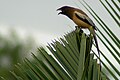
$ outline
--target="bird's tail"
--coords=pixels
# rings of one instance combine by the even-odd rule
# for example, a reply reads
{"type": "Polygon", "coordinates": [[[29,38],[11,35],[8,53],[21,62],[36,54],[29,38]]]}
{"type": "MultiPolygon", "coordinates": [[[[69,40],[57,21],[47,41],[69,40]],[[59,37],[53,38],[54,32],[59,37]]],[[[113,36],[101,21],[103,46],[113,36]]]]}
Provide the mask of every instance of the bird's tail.
{"type": "Polygon", "coordinates": [[[100,54],[99,51],[100,53],[98,43],[95,31],[94,31],[93,35],[95,42],[98,53],[100,59],[100,54]]]}
{"type": "MultiPolygon", "coordinates": [[[[89,28],[90,31],[93,36],[93,37],[95,41],[96,46],[98,53],[99,58],[100,59],[100,54],[99,51],[100,52],[97,39],[95,31],[92,26],[91,28],[89,28]]],[[[99,60],[100,65],[101,64],[100,60],[99,60]]]]}

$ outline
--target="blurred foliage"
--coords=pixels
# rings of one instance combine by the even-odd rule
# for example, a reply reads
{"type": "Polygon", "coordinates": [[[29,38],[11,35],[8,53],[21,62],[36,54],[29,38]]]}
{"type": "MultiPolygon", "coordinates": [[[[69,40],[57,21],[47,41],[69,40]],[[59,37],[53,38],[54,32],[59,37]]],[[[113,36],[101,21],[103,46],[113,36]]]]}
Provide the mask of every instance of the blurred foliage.
{"type": "Polygon", "coordinates": [[[4,78],[9,80],[9,79],[13,80],[11,75],[9,71],[14,70],[14,65],[18,63],[21,63],[23,58],[27,57],[29,54],[31,49],[33,49],[33,46],[35,42],[33,41],[31,37],[29,37],[25,39],[20,38],[17,33],[13,30],[9,31],[9,34],[5,35],[4,36],[1,32],[0,37],[0,76],[4,77],[4,78]]]}

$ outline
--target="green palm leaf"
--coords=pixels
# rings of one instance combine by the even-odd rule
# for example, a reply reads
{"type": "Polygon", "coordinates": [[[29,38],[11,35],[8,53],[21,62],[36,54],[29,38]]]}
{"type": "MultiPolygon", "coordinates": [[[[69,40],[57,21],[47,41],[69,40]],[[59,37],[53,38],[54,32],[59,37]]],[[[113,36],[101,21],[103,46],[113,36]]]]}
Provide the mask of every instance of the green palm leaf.
{"type": "Polygon", "coordinates": [[[17,65],[17,67],[20,72],[24,74],[25,75],[21,75],[14,73],[16,72],[11,72],[15,77],[18,80],[26,78],[29,80],[29,79],[36,80],[40,79],[43,80],[79,80],[93,80],[95,79],[100,80],[101,78],[105,78],[105,75],[100,72],[100,67],[98,63],[97,65],[97,60],[95,59],[93,54],[90,54],[91,49],[92,45],[92,37],[89,37],[87,36],[78,29],[78,30],[75,31],[67,34],[63,37],[65,37],[65,39],[60,38],[60,40],[54,42],[48,46],[47,46],[51,53],[52,54],[48,54],[48,53],[43,47],[39,48],[39,57],[34,55],[33,53],[33,56],[34,62],[31,61],[27,59],[25,59],[25,65],[17,65]]]}
{"type": "MultiPolygon", "coordinates": [[[[99,31],[99,28],[98,29],[99,33],[103,36],[101,38],[100,35],[97,35],[98,37],[104,45],[108,50],[110,52],[109,55],[110,53],[119,65],[120,63],[120,52],[117,50],[120,49],[120,42],[119,38],[116,38],[118,37],[114,34],[116,33],[109,29],[111,28],[106,24],[105,23],[97,14],[98,13],[94,13],[96,12],[84,1],[83,0],[84,4],[82,4],[89,12],[100,26],[99,27],[101,27],[102,27],[105,32],[104,34],[103,34],[100,29],[99,31]],[[105,34],[108,34],[106,35],[110,37],[110,39],[109,39],[104,35],[105,34]],[[106,41],[103,40],[105,39],[106,41]],[[114,46],[112,45],[115,44],[114,46]],[[107,45],[106,43],[107,41],[107,45]]],[[[102,52],[101,53],[101,54],[113,69],[117,74],[116,75],[109,69],[111,68],[108,68],[106,64],[102,61],[104,66],[112,76],[113,78],[114,76],[114,79],[118,80],[117,75],[120,76],[120,72],[113,63],[113,62],[110,61],[110,59],[108,59],[108,57],[104,55],[106,53],[102,52]]],[[[118,26],[113,26],[117,28],[119,25],[120,28],[120,24],[119,22],[116,18],[120,19],[120,16],[119,16],[117,11],[115,11],[107,0],[104,1],[109,5],[109,6],[114,13],[111,13],[106,6],[104,2],[103,4],[103,1],[100,0],[101,3],[113,18],[116,22],[118,25],[118,26]],[[112,15],[115,14],[115,16],[112,15]]],[[[120,9],[114,1],[112,0],[113,4],[115,4],[115,5],[118,10],[120,9]]]]}
{"type": "MultiPolygon", "coordinates": [[[[49,51],[46,51],[46,49],[42,47],[41,46],[38,50],[39,55],[36,55],[32,54],[33,58],[33,61],[26,59],[28,58],[25,59],[23,64],[20,64],[16,65],[16,67],[17,71],[13,72],[10,73],[16,78],[14,79],[21,80],[64,80],[109,80],[109,76],[102,71],[100,69],[100,65],[98,64],[96,59],[94,59],[94,55],[96,55],[99,60],[99,58],[92,49],[92,44],[93,44],[91,36],[86,36],[86,34],[80,30],[78,28],[77,30],[69,33],[64,36],[64,38],[60,38],[59,41],[55,41],[47,46],[47,49],[49,49],[49,51]]],[[[83,5],[89,12],[100,26],[101,27],[103,28],[107,35],[108,36],[109,36],[111,40],[105,37],[99,28],[98,29],[100,35],[97,35],[98,37],[105,46],[106,48],[116,61],[119,65],[120,63],[120,52],[117,50],[120,49],[120,41],[118,37],[115,34],[109,27],[95,12],[85,1],[83,1],[84,3],[83,5]],[[115,45],[114,47],[111,41],[112,41],[115,45]],[[108,45],[105,44],[107,43],[108,45]]],[[[107,70],[113,79],[118,80],[119,80],[120,72],[109,58],[105,55],[106,53],[102,51],[100,51],[101,54],[103,58],[107,61],[110,66],[110,67],[102,60],[100,59],[102,63],[103,67],[107,70]],[[114,72],[110,69],[112,68],[114,71],[114,72]]],[[[106,0],[103,2],[100,0],[101,3],[105,8],[114,20],[116,23],[118,25],[113,27],[120,27],[119,21],[116,19],[120,19],[120,16],[119,16],[117,11],[113,8],[112,7],[108,1],[106,0]],[[106,3],[113,12],[111,13],[107,6],[106,5],[106,3]],[[115,16],[112,15],[115,14],[115,16]]],[[[115,6],[118,11],[120,9],[118,5],[115,1],[111,0],[111,1],[115,6]]]]}

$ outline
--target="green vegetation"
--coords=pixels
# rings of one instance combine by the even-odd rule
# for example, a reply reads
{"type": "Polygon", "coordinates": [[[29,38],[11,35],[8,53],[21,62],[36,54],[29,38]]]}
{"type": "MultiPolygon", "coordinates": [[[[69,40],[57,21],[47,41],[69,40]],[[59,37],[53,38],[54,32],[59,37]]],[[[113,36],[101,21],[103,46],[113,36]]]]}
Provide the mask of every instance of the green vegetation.
{"type": "Polygon", "coordinates": [[[10,71],[15,69],[14,65],[18,63],[21,63],[23,58],[27,57],[28,54],[31,55],[29,54],[31,49],[32,49],[33,45],[34,42],[33,42],[31,38],[26,38],[28,39],[24,40],[19,37],[18,36],[16,32],[14,31],[10,31],[10,34],[6,36],[1,34],[0,37],[0,77],[4,77],[5,79],[10,80],[10,79],[13,80],[12,76],[10,72],[10,71]]]}
{"type": "MultiPolygon", "coordinates": [[[[38,50],[37,54],[33,54],[32,52],[32,60],[27,58],[25,58],[23,63],[14,62],[16,64],[14,69],[9,69],[10,72],[12,76],[15,80],[111,80],[111,79],[115,80],[119,80],[120,75],[120,71],[119,70],[111,59],[106,55],[104,54],[108,54],[112,56],[118,65],[120,65],[120,52],[117,50],[120,50],[120,42],[119,38],[114,34],[117,32],[112,31],[110,28],[101,17],[99,17],[95,11],[84,1],[80,1],[80,3],[82,2],[82,5],[86,8],[96,21],[99,25],[98,29],[99,35],[97,35],[98,37],[102,43],[106,48],[108,52],[107,53],[101,50],[100,51],[101,55],[104,59],[105,60],[101,59],[102,66],[100,71],[100,66],[101,65],[97,64],[97,60],[98,58],[95,51],[91,47],[95,45],[94,44],[92,40],[92,37],[87,35],[81,30],[77,29],[77,30],[64,35],[64,38],[60,38],[59,41],[55,41],[47,46],[47,49],[42,47],[38,48],[38,50]],[[102,32],[99,28],[102,28],[104,31],[104,35],[102,32]],[[95,55],[97,58],[94,58],[95,55]],[[108,67],[107,63],[108,64],[110,65],[108,67]],[[109,75],[107,74],[108,72],[109,74],[109,75]],[[107,37],[104,36],[106,35],[107,37]],[[114,43],[114,47],[113,45],[114,43]]],[[[118,4],[115,1],[111,0],[111,3],[110,3],[106,0],[103,2],[100,0],[99,1],[106,10],[110,15],[113,20],[114,20],[113,24],[113,26],[115,22],[116,26],[113,27],[118,29],[120,26],[118,19],[120,19],[120,16],[119,16],[117,11],[116,10],[120,11],[119,8],[118,4]],[[113,8],[108,4],[113,4],[114,6],[114,8],[113,8]],[[106,6],[107,4],[107,8],[106,6]],[[109,6],[109,10],[108,8],[109,6]],[[113,15],[114,13],[114,17],[113,15]]],[[[9,50],[7,43],[11,44],[11,42],[5,42],[7,46],[7,47],[2,50],[4,51],[9,50]]],[[[18,47],[14,47],[15,49],[15,52],[19,52],[18,48],[23,48],[19,46],[18,47]]],[[[18,55],[15,61],[19,60],[19,58],[18,55]]],[[[4,80],[4,76],[0,79],[4,80]]],[[[14,50],[12,47],[13,51],[11,54],[14,52],[14,50]]],[[[14,79],[8,78],[12,80],[14,79]]],[[[1,45],[3,43],[2,41],[1,45]]],[[[17,56],[15,55],[14,55],[15,57],[17,56]]]]}

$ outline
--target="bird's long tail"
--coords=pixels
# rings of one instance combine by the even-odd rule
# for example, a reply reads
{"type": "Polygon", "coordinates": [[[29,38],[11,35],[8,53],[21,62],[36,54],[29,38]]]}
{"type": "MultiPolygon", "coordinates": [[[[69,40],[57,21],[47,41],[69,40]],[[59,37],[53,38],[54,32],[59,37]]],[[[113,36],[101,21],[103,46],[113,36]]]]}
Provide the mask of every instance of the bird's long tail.
{"type": "MultiPolygon", "coordinates": [[[[97,39],[95,31],[92,26],[91,28],[89,28],[91,34],[92,34],[95,41],[96,46],[98,53],[99,58],[100,59],[100,54],[99,51],[100,52],[97,39]]],[[[99,60],[99,62],[101,65],[101,61],[99,60]]]]}

